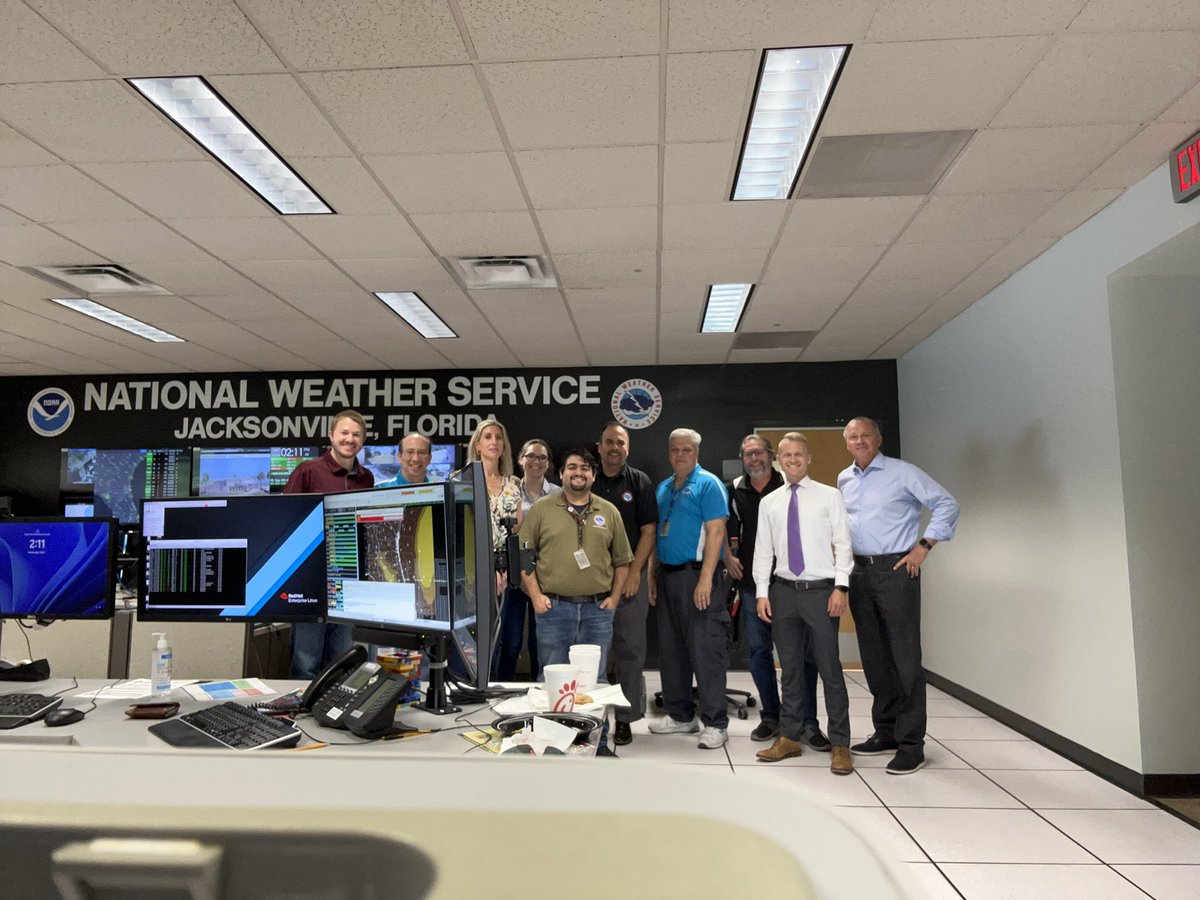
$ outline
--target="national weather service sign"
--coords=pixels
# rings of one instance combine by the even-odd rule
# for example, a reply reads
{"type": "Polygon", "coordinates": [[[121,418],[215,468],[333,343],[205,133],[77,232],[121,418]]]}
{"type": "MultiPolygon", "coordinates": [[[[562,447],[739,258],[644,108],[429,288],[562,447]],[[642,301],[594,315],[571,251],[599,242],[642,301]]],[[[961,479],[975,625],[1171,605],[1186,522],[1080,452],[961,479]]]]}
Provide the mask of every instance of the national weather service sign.
{"type": "Polygon", "coordinates": [[[611,408],[615,419],[628,429],[641,429],[652,425],[662,413],[663,403],[661,394],[654,384],[643,379],[630,379],[618,386],[612,395],[611,408]]]}
{"type": "Polygon", "coordinates": [[[54,437],[64,432],[72,423],[75,413],[75,403],[65,390],[51,387],[41,390],[30,401],[27,413],[28,423],[34,432],[45,437],[54,437]]]}

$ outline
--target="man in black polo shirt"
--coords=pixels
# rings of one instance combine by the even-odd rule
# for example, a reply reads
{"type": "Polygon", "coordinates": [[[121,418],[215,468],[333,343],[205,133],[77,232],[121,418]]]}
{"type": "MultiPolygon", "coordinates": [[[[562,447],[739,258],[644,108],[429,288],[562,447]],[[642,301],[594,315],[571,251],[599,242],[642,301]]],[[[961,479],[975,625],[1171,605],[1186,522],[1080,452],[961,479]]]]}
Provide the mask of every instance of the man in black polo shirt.
{"type": "MultiPolygon", "coordinates": [[[[772,625],[757,616],[756,589],[752,572],[759,507],[762,498],[784,484],[782,476],[772,465],[773,449],[769,440],[757,434],[750,434],[742,439],[740,453],[745,473],[726,485],[730,497],[729,550],[726,554],[727,568],[736,583],[740,600],[739,623],[748,658],[747,664],[759,694],[761,721],[751,733],[752,741],[771,741],[778,735],[781,705],[772,644],[772,625]]],[[[821,732],[816,714],[816,681],[818,673],[810,641],[806,644],[803,671],[803,740],[815,750],[826,752],[832,748],[828,738],[821,732]]]]}
{"type": "Polygon", "coordinates": [[[621,746],[632,741],[631,723],[644,717],[646,702],[644,672],[647,644],[648,587],[643,573],[655,545],[655,530],[658,514],[653,483],[645,473],[628,465],[629,437],[627,430],[617,422],[610,422],[603,431],[598,446],[601,466],[592,488],[593,493],[609,501],[619,510],[634,558],[624,585],[621,601],[614,618],[611,651],[612,681],[619,684],[630,706],[617,708],[614,742],[621,746]]]}

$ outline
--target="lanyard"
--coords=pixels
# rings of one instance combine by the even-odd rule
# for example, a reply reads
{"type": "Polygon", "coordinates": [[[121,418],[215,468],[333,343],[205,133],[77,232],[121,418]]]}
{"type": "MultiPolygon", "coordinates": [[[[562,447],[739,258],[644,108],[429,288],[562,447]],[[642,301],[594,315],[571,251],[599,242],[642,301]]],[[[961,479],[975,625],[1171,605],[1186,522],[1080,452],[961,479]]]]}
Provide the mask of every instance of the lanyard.
{"type": "Polygon", "coordinates": [[[591,499],[589,498],[588,504],[581,513],[576,511],[571,504],[567,501],[567,510],[575,520],[577,525],[577,532],[578,548],[583,549],[584,531],[588,514],[591,507],[591,499]]]}

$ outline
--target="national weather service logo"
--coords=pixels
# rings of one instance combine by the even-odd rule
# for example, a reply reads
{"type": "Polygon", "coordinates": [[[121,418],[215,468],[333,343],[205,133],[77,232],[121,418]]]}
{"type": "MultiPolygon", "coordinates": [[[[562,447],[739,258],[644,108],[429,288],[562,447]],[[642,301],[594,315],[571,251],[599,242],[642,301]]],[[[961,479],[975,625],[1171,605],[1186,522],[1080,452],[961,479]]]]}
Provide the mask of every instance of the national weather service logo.
{"type": "Polygon", "coordinates": [[[654,423],[661,414],[663,405],[662,397],[658,389],[651,382],[641,379],[632,379],[626,381],[617,387],[612,397],[611,408],[615,419],[628,429],[643,429],[654,423]]]}
{"type": "Polygon", "coordinates": [[[27,414],[28,423],[34,432],[45,437],[54,437],[64,432],[72,423],[75,412],[75,405],[69,394],[58,388],[47,388],[38,392],[29,403],[27,414]]]}

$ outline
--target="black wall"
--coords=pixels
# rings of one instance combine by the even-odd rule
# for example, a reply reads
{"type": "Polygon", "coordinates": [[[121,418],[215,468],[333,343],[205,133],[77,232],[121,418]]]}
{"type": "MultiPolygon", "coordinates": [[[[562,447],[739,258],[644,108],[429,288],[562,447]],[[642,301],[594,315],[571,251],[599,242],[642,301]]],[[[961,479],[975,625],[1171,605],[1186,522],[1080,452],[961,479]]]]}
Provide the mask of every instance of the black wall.
{"type": "Polygon", "coordinates": [[[15,515],[52,515],[59,511],[59,450],[70,447],[127,448],[323,445],[327,428],[322,417],[352,403],[352,385],[346,385],[346,395],[329,398],[329,390],[349,380],[374,380],[376,389],[389,379],[426,379],[434,401],[414,406],[412,397],[401,396],[399,405],[360,397],[356,408],[373,418],[368,443],[396,442],[404,430],[387,417],[407,414],[412,429],[423,415],[454,416],[431,436],[440,441],[466,441],[475,420],[466,417],[493,414],[507,426],[515,448],[532,436],[545,438],[556,451],[597,441],[604,424],[614,417],[610,403],[616,388],[630,378],[651,382],[662,395],[661,414],[644,429],[631,429],[631,462],[657,480],[667,476],[666,441],[672,428],[688,426],[702,433],[701,464],[720,474],[720,460],[736,456],[740,437],[757,427],[840,426],[857,414],[880,420],[889,452],[899,455],[898,408],[895,362],[875,361],[714,366],[660,366],[571,369],[389,371],[320,375],[311,372],[99,377],[4,378],[0,409],[8,426],[0,436],[0,495],[11,495],[15,515]],[[41,437],[29,423],[30,402],[45,388],[58,388],[70,396],[75,412],[71,426],[55,437],[41,437]],[[524,380],[525,389],[537,394],[528,403],[518,390],[516,402],[488,400],[477,404],[465,399],[464,386],[489,388],[498,375],[524,380]],[[311,436],[246,436],[246,432],[265,419],[304,427],[311,436]],[[308,400],[275,400],[271,384],[309,381],[315,386],[308,400]],[[210,408],[185,403],[176,409],[163,408],[192,391],[210,396],[210,408]],[[545,402],[540,378],[561,379],[558,401],[545,402]],[[572,400],[582,379],[590,402],[572,400]],[[227,436],[231,420],[244,436],[227,436]],[[195,428],[217,437],[195,437],[195,428]]]}

